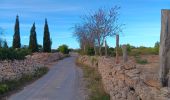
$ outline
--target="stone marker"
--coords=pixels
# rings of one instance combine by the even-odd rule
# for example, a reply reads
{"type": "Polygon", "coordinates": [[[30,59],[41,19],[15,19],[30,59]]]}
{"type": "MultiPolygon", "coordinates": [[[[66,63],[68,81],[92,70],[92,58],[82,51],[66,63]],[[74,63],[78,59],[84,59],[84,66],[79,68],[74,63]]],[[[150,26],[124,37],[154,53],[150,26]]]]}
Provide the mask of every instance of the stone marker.
{"type": "Polygon", "coordinates": [[[160,81],[162,86],[168,86],[168,79],[170,79],[168,76],[170,75],[168,75],[170,68],[170,10],[165,10],[165,9],[161,11],[161,30],[160,45],[160,49],[159,53],[160,59],[160,68],[159,73],[160,81]]]}
{"type": "Polygon", "coordinates": [[[128,61],[127,49],[126,45],[123,45],[122,47],[123,57],[123,61],[124,63],[128,61]]]}

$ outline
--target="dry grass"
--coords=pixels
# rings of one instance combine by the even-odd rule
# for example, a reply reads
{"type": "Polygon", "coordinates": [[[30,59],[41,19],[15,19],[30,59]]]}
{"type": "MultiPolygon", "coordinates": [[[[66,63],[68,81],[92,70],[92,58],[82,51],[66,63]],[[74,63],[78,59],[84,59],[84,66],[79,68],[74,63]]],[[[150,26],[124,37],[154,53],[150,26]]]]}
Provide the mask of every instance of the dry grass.
{"type": "Polygon", "coordinates": [[[77,61],[76,64],[77,62],[78,66],[80,66],[83,71],[83,75],[86,82],[87,83],[86,86],[88,88],[89,96],[89,100],[110,100],[110,98],[109,94],[106,93],[103,86],[101,78],[101,76],[98,72],[96,68],[90,67],[82,64],[77,61]]]}

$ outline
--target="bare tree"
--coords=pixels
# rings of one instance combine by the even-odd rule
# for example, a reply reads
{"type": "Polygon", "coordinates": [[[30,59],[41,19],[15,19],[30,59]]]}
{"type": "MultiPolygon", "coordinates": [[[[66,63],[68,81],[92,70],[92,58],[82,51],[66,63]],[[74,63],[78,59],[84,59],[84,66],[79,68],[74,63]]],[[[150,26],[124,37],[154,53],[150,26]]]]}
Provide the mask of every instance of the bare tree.
{"type": "Polygon", "coordinates": [[[96,39],[97,45],[99,48],[99,54],[102,55],[101,48],[103,45],[106,38],[106,37],[111,36],[113,36],[121,32],[121,26],[123,25],[119,25],[118,22],[118,9],[119,11],[120,7],[116,6],[112,8],[111,8],[108,10],[104,8],[101,8],[97,11],[93,13],[88,16],[85,16],[86,22],[87,24],[88,22],[88,26],[90,30],[92,30],[93,33],[92,33],[95,38],[94,37],[95,41],[96,39]]]}
{"type": "Polygon", "coordinates": [[[91,44],[93,44],[90,46],[93,46],[95,51],[95,55],[97,53],[97,49],[98,47],[98,51],[101,57],[102,54],[101,49],[104,43],[104,42],[108,36],[113,36],[120,33],[121,31],[121,26],[123,25],[119,25],[118,20],[118,10],[121,8],[117,6],[113,6],[115,7],[109,9],[101,8],[99,9],[95,12],[88,15],[84,15],[82,19],[83,19],[83,21],[81,25],[75,27],[75,35],[79,41],[80,42],[82,42],[79,44],[83,44],[84,47],[86,43],[91,44]]]}
{"type": "Polygon", "coordinates": [[[94,47],[95,43],[94,45],[94,40],[91,32],[88,28],[86,24],[82,24],[84,25],[75,25],[74,29],[75,27],[74,35],[80,43],[80,46],[83,50],[83,52],[86,52],[87,47],[94,47]]]}

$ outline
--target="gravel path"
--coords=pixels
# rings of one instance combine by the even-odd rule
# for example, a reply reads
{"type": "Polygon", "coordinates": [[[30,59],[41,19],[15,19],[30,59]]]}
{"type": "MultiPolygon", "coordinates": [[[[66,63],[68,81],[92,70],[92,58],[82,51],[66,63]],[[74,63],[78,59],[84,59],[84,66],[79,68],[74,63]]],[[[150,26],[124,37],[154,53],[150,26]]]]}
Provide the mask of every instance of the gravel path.
{"type": "Polygon", "coordinates": [[[31,84],[27,86],[21,91],[11,96],[10,96],[8,100],[85,100],[86,96],[85,95],[84,89],[82,87],[84,86],[81,86],[83,82],[82,81],[82,72],[75,64],[75,56],[72,56],[70,57],[60,61],[53,67],[51,67],[49,72],[44,76],[38,80],[31,84]]]}

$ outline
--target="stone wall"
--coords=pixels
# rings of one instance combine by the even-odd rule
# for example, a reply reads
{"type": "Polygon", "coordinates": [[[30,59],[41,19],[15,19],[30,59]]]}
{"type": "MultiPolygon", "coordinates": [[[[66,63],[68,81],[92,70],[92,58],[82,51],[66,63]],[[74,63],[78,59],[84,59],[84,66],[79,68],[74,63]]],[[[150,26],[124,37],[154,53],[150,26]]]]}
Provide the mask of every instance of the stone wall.
{"type": "Polygon", "coordinates": [[[4,80],[11,80],[18,79],[22,77],[22,75],[27,74],[32,74],[36,71],[35,70],[41,67],[43,67],[50,63],[51,63],[60,59],[65,56],[59,53],[35,53],[35,54],[27,56],[25,60],[19,60],[9,61],[11,60],[0,61],[0,82],[4,80]]]}
{"type": "Polygon", "coordinates": [[[168,96],[170,93],[168,90],[168,88],[163,88],[159,87],[156,83],[156,86],[153,85],[154,83],[149,82],[146,76],[148,76],[141,73],[141,72],[136,64],[130,60],[126,63],[115,64],[113,58],[97,57],[80,56],[78,60],[79,62],[87,65],[93,67],[97,67],[100,74],[101,74],[104,87],[107,93],[109,93],[111,97],[111,100],[169,100],[168,96]]]}

